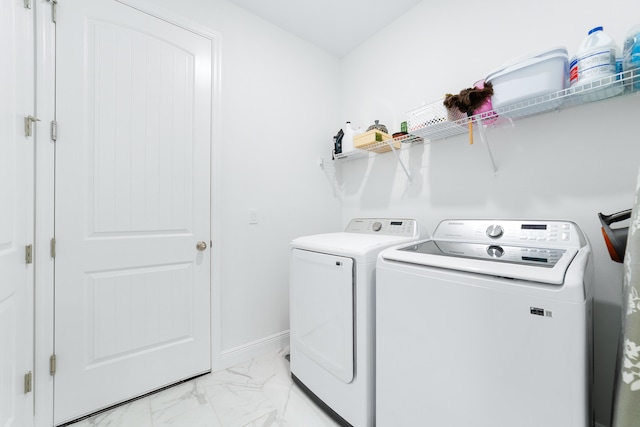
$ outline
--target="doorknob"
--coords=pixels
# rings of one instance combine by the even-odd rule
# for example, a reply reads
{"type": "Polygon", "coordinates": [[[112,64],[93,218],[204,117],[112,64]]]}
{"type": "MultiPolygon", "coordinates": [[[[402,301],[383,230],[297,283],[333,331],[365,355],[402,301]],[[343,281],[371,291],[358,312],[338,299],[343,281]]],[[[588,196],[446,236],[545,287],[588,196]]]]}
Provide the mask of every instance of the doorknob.
{"type": "Polygon", "coordinates": [[[199,241],[196,245],[196,249],[199,251],[204,251],[207,247],[207,246],[206,242],[202,241],[199,241]]]}

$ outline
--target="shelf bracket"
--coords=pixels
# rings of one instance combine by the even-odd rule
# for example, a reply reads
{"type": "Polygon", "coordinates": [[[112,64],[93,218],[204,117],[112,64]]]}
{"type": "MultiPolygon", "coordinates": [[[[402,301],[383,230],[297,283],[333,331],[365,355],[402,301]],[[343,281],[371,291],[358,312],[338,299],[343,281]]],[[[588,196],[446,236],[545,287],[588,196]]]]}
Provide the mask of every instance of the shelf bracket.
{"type": "Polygon", "coordinates": [[[394,146],[394,140],[392,139],[387,141],[388,146],[390,147],[398,162],[402,167],[410,183],[412,182],[412,178],[409,172],[405,166],[403,161],[400,158],[395,147],[394,146]]]}
{"type": "Polygon", "coordinates": [[[481,141],[486,148],[489,157],[491,162],[494,174],[497,175],[497,167],[490,147],[488,141],[486,137],[485,127],[483,126],[481,118],[477,116],[477,126],[481,141]]]}
{"type": "Polygon", "coordinates": [[[327,179],[332,186],[334,196],[338,196],[342,190],[341,186],[337,183],[336,175],[335,160],[327,158],[318,158],[317,162],[319,166],[323,171],[327,179]]]}

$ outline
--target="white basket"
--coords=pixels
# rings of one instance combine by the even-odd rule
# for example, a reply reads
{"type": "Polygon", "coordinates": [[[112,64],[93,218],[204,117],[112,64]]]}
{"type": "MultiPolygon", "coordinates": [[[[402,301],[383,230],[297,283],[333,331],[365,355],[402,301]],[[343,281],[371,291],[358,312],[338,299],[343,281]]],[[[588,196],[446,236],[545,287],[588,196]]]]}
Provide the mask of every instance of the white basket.
{"type": "Polygon", "coordinates": [[[418,135],[427,139],[433,140],[461,133],[460,132],[460,127],[466,127],[467,123],[467,118],[465,114],[457,110],[449,110],[443,104],[444,98],[441,99],[407,112],[408,120],[408,131],[413,134],[418,135]]]}

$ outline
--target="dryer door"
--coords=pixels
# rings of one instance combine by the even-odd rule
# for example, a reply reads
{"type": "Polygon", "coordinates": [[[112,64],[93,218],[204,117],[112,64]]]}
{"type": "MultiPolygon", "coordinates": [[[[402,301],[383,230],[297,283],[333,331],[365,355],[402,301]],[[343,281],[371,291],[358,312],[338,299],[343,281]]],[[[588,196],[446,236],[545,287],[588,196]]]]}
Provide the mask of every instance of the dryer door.
{"type": "Polygon", "coordinates": [[[354,264],[353,259],[349,258],[297,249],[292,249],[290,278],[291,316],[291,334],[292,360],[295,356],[296,349],[300,351],[345,383],[352,382],[354,375],[354,264]]]}

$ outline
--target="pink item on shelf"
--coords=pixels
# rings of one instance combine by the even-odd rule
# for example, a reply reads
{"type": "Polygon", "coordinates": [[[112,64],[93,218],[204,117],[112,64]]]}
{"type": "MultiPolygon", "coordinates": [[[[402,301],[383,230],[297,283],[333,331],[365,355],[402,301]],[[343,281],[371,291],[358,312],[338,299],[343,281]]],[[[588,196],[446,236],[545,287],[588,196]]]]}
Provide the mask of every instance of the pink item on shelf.
{"type": "MultiPolygon", "coordinates": [[[[493,123],[497,120],[498,116],[493,110],[492,102],[489,96],[480,106],[474,110],[473,115],[481,115],[479,116],[481,119],[483,124],[489,124],[493,123]]],[[[485,79],[477,81],[478,82],[474,83],[474,87],[481,89],[484,88],[485,79]]]]}

